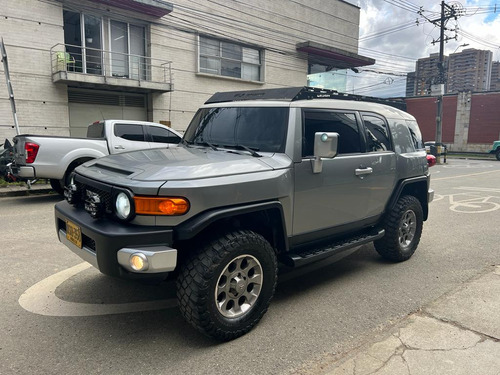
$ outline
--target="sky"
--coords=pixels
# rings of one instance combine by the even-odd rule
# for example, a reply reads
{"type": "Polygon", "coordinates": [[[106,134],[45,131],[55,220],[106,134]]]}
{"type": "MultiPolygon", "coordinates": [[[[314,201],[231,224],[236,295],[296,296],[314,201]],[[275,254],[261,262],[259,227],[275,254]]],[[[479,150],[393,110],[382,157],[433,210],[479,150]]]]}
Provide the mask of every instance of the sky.
{"type": "MultiPolygon", "coordinates": [[[[435,20],[440,17],[440,1],[420,0],[346,0],[360,8],[359,54],[376,59],[375,65],[360,68],[360,74],[349,73],[346,91],[354,94],[384,97],[405,96],[406,73],[414,71],[416,60],[439,52],[439,27],[427,20],[435,20]],[[423,10],[422,15],[418,14],[419,9],[423,10]]],[[[446,36],[455,38],[445,44],[445,55],[471,48],[493,51],[493,61],[500,61],[500,1],[495,6],[495,1],[482,0],[464,1],[450,1],[445,4],[456,6],[461,16],[456,20],[448,20],[446,36]]]]}

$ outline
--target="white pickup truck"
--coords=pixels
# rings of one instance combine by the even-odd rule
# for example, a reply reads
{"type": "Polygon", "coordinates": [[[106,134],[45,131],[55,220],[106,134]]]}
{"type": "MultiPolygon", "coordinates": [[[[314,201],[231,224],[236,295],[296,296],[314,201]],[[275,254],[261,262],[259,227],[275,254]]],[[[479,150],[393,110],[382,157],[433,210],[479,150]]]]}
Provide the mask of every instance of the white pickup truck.
{"type": "Polygon", "coordinates": [[[11,172],[14,176],[25,179],[50,179],[51,185],[56,192],[63,194],[64,187],[67,183],[71,172],[79,165],[87,161],[109,155],[135,150],[166,147],[177,145],[183,137],[178,132],[163,125],[150,122],[118,120],[102,120],[89,125],[86,138],[80,138],[37,135],[19,135],[14,137],[14,160],[11,167],[11,172]]]}

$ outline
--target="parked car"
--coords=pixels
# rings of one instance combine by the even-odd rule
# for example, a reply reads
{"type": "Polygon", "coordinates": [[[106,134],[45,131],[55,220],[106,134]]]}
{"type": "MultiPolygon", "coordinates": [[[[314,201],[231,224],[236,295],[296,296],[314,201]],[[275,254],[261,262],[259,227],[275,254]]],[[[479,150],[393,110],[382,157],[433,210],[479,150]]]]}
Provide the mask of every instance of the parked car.
{"type": "Polygon", "coordinates": [[[424,143],[425,147],[427,153],[432,153],[431,150],[435,150],[436,154],[437,152],[437,146],[441,145],[442,149],[441,153],[446,155],[447,151],[447,146],[443,143],[437,143],[434,141],[428,141],[424,143]]]}
{"type": "Polygon", "coordinates": [[[497,160],[500,161],[500,140],[498,140],[493,142],[492,150],[489,151],[489,153],[495,154],[497,160]]]}
{"type": "Polygon", "coordinates": [[[414,117],[403,111],[379,103],[359,101],[361,97],[340,95],[334,91],[306,88],[276,89],[217,93],[198,110],[186,131],[182,143],[176,148],[138,151],[115,155],[88,162],[76,168],[71,183],[66,189],[66,200],[55,205],[56,226],[59,240],[72,251],[107,275],[125,278],[175,277],[180,309],[186,320],[203,333],[221,340],[231,340],[251,330],[266,312],[276,287],[278,262],[290,267],[296,267],[332,256],[349,254],[361,245],[374,241],[375,249],[381,256],[394,262],[406,261],[416,251],[433,196],[426,154],[418,125],[414,117]]]}
{"type": "Polygon", "coordinates": [[[26,179],[49,179],[53,189],[62,195],[64,187],[68,182],[71,172],[79,165],[87,161],[111,154],[115,154],[133,150],[166,147],[178,144],[182,137],[178,132],[163,125],[150,122],[118,120],[102,120],[89,125],[86,138],[34,135],[19,135],[14,137],[14,163],[12,167],[12,172],[14,176],[26,179]]]}

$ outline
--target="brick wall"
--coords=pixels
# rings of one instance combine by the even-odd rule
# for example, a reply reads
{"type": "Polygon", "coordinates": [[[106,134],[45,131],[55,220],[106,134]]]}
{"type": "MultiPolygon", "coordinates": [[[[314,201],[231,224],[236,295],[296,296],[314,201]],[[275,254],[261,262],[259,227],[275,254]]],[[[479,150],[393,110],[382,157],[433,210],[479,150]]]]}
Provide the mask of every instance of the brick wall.
{"type": "MultiPolygon", "coordinates": [[[[485,152],[490,150],[493,141],[500,139],[500,92],[488,92],[484,93],[462,93],[444,96],[443,107],[442,140],[453,151],[474,151],[485,152]]],[[[407,111],[417,119],[425,141],[435,140],[436,119],[437,107],[436,98],[432,97],[406,97],[407,111]]]]}
{"type": "Polygon", "coordinates": [[[473,94],[471,102],[471,111],[469,133],[469,143],[486,143],[490,144],[495,140],[500,139],[500,92],[495,93],[481,94],[482,93],[473,94]]]}

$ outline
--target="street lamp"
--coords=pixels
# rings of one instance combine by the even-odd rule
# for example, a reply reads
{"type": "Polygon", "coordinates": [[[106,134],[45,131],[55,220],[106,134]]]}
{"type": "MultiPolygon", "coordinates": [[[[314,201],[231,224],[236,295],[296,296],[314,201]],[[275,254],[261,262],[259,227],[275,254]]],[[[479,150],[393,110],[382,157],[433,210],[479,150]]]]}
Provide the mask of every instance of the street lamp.
{"type": "Polygon", "coordinates": [[[465,47],[470,45],[468,43],[464,43],[464,44],[458,46],[453,53],[454,53],[461,47],[465,47]]]}

